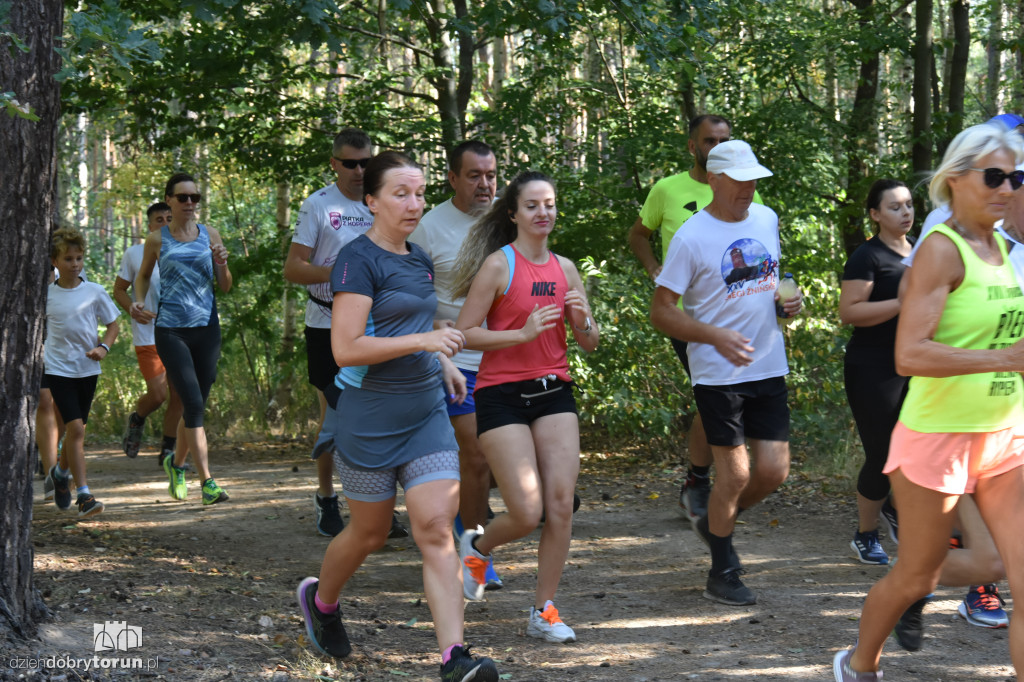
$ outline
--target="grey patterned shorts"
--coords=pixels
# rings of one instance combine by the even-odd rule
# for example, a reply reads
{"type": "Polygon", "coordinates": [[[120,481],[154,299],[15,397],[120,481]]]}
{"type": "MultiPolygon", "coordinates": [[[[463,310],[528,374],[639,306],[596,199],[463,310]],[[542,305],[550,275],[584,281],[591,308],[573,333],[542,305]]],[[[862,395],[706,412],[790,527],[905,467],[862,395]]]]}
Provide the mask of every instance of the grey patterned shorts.
{"type": "Polygon", "coordinates": [[[396,467],[376,470],[357,469],[349,466],[336,451],[334,457],[335,469],[342,483],[344,497],[364,502],[379,502],[387,500],[395,496],[397,490],[396,483],[400,483],[405,491],[417,485],[436,480],[460,480],[458,450],[442,450],[421,457],[396,467]]]}

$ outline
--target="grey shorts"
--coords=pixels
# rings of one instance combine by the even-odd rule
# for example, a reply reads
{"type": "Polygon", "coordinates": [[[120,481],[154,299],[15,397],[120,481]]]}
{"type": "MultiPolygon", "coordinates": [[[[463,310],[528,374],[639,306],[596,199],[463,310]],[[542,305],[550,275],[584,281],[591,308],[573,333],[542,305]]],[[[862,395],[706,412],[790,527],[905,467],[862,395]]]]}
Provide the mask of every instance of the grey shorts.
{"type": "Polygon", "coordinates": [[[378,469],[358,469],[350,466],[335,452],[334,459],[335,469],[342,484],[343,494],[347,498],[363,502],[383,502],[395,496],[397,490],[396,483],[400,483],[405,491],[420,484],[437,480],[460,480],[458,450],[443,450],[420,457],[397,467],[378,469]]]}

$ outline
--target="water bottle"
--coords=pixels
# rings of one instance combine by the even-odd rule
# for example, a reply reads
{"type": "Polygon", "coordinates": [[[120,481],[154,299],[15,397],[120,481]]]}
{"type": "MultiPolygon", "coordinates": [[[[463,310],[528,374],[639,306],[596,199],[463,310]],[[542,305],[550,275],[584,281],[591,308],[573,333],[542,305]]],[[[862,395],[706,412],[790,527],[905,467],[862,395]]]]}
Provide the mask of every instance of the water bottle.
{"type": "Polygon", "coordinates": [[[776,303],[776,313],[778,318],[785,319],[789,317],[783,307],[783,303],[790,298],[794,297],[798,292],[798,287],[792,274],[787,272],[782,279],[777,287],[778,299],[776,303]]]}

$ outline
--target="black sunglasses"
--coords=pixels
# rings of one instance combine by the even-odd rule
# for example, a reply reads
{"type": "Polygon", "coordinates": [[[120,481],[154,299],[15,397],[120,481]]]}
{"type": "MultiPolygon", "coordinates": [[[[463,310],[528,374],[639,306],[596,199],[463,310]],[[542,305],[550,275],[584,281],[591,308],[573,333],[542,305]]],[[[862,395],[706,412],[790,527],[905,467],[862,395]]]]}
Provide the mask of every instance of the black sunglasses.
{"type": "Polygon", "coordinates": [[[1015,170],[1007,173],[1000,169],[996,168],[988,168],[984,169],[976,168],[972,168],[969,170],[983,172],[983,180],[986,186],[993,189],[999,188],[1008,178],[1012,190],[1018,190],[1024,183],[1024,171],[1020,170],[1015,170]]]}
{"type": "Polygon", "coordinates": [[[202,200],[202,195],[198,193],[192,194],[182,193],[178,193],[173,195],[176,200],[180,203],[186,203],[190,201],[193,203],[197,204],[202,200]]]}
{"type": "Polygon", "coordinates": [[[332,157],[336,160],[339,161],[344,168],[351,170],[355,169],[358,166],[364,169],[366,168],[371,158],[353,159],[343,159],[336,157],[332,157]]]}

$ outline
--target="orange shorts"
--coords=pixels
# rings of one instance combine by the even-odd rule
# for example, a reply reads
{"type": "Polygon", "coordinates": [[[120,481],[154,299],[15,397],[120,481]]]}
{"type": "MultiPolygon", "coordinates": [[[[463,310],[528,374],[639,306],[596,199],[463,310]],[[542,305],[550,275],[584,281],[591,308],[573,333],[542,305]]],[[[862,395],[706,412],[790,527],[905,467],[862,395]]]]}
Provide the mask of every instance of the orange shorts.
{"type": "Polygon", "coordinates": [[[144,378],[148,381],[166,372],[165,368],[157,352],[156,345],[134,346],[140,370],[144,378]]]}
{"type": "Polygon", "coordinates": [[[913,431],[899,421],[892,433],[887,461],[882,473],[888,474],[898,469],[912,482],[925,488],[948,494],[973,493],[978,479],[997,476],[1024,465],[1024,425],[992,432],[966,433],[924,433],[913,431]]]}

